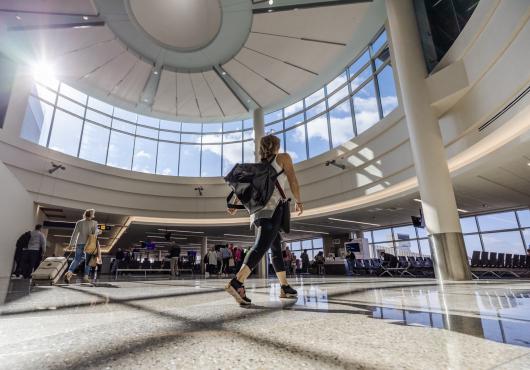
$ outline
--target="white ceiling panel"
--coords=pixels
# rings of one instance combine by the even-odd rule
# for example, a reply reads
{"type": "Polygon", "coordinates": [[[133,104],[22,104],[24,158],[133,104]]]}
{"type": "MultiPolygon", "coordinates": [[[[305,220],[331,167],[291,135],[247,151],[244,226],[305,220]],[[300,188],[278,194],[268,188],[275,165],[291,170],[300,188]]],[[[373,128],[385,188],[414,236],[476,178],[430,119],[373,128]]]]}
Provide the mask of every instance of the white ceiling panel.
{"type": "Polygon", "coordinates": [[[31,52],[37,57],[44,57],[51,59],[62,56],[69,53],[92,47],[96,44],[110,40],[115,39],[113,33],[106,27],[91,27],[86,29],[74,28],[66,28],[24,31],[13,31],[12,35],[16,41],[20,37],[28,40],[31,52]]]}
{"type": "Polygon", "coordinates": [[[322,43],[267,35],[255,34],[251,34],[245,46],[251,49],[293,64],[311,71],[318,73],[328,66],[334,60],[338,53],[342,52],[344,47],[339,45],[322,43]]]}
{"type": "Polygon", "coordinates": [[[99,67],[111,62],[125,50],[121,47],[121,43],[116,40],[95,44],[91,47],[68,53],[61,57],[55,60],[55,64],[54,68],[59,78],[63,76],[67,78],[73,78],[78,79],[94,71],[99,67]]]}
{"type": "Polygon", "coordinates": [[[171,71],[162,70],[153,106],[153,110],[168,114],[176,114],[177,80],[176,73],[171,71]]]}
{"type": "Polygon", "coordinates": [[[314,75],[308,72],[272,58],[263,56],[263,55],[247,49],[242,49],[235,59],[260,75],[271,81],[284,90],[290,93],[304,86],[314,75]]]}
{"type": "Polygon", "coordinates": [[[261,106],[266,106],[271,104],[275,104],[278,100],[288,96],[285,92],[277,88],[255,73],[251,71],[240,63],[234,60],[232,60],[222,66],[238,84],[261,106]]]}
{"type": "Polygon", "coordinates": [[[246,113],[248,111],[246,109],[235,96],[221,79],[214,71],[208,71],[203,73],[205,79],[208,83],[223,111],[226,116],[242,114],[246,113]]]}
{"type": "Polygon", "coordinates": [[[123,99],[133,103],[138,103],[142,92],[150,75],[153,66],[140,60],[139,60],[126,76],[114,90],[114,94],[123,99]]]}
{"type": "Polygon", "coordinates": [[[256,14],[253,19],[252,32],[258,32],[276,34],[294,37],[313,39],[331,42],[346,43],[351,39],[353,31],[357,28],[370,4],[368,3],[361,3],[357,4],[352,4],[313,8],[279,12],[256,14]]]}
{"type": "Polygon", "coordinates": [[[219,117],[224,116],[218,105],[207,83],[203,77],[202,73],[191,73],[190,76],[194,89],[197,100],[199,107],[201,117],[219,117]]]}
{"type": "Polygon", "coordinates": [[[97,15],[97,11],[92,0],[42,0],[38,1],[34,0],[27,1],[15,0],[1,0],[1,9],[8,9],[16,11],[27,11],[43,13],[73,14],[88,15],[97,15]]]}
{"type": "Polygon", "coordinates": [[[196,99],[194,90],[189,73],[177,73],[177,115],[190,116],[194,116],[199,117],[200,113],[196,99]]]}
{"type": "Polygon", "coordinates": [[[100,66],[98,69],[82,78],[82,83],[89,83],[97,86],[101,89],[107,92],[111,92],[119,82],[125,78],[127,74],[135,65],[138,60],[136,57],[124,50],[112,60],[104,65],[100,66]]]}

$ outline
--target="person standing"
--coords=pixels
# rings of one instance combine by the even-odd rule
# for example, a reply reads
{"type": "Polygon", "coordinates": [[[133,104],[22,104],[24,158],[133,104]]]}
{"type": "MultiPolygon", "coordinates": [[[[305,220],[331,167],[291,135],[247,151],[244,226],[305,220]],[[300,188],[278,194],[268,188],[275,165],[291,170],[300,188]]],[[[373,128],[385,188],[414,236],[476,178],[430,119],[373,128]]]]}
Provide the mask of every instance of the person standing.
{"type": "Polygon", "coordinates": [[[90,283],[89,277],[88,277],[90,270],[90,260],[92,256],[85,253],[84,248],[88,240],[89,236],[98,234],[97,229],[97,221],[94,220],[95,214],[95,209],[87,209],[83,214],[83,219],[77,221],[70,240],[70,247],[75,249],[75,256],[66,274],[64,279],[67,284],[71,283],[71,278],[75,275],[74,272],[84,258],[85,262],[85,266],[83,282],[90,283]]]}
{"type": "Polygon", "coordinates": [[[171,273],[172,277],[175,277],[179,275],[179,261],[181,252],[181,248],[180,247],[175,241],[171,241],[171,233],[167,233],[165,237],[166,241],[170,242],[170,259],[171,257],[170,263],[171,273]]]}
{"type": "Polygon", "coordinates": [[[303,253],[301,254],[302,266],[302,272],[304,273],[308,273],[310,262],[307,250],[303,250],[303,253]]]}
{"type": "Polygon", "coordinates": [[[216,273],[217,263],[218,265],[218,260],[216,251],[215,251],[213,247],[208,253],[207,256],[207,272],[208,272],[210,276],[216,273]]]}
{"type": "MultiPolygon", "coordinates": [[[[266,252],[271,248],[272,264],[281,285],[280,298],[297,297],[297,291],[288,284],[282,256],[280,228],[282,221],[284,208],[282,203],[284,199],[277,185],[265,207],[251,215],[251,224],[257,227],[256,239],[253,245],[245,257],[244,262],[236,276],[225,285],[225,290],[234,297],[237,302],[242,305],[248,305],[252,302],[246,295],[244,283],[266,252]]],[[[303,204],[301,200],[300,191],[292,160],[288,153],[279,153],[280,147],[280,139],[273,135],[266,135],[260,139],[259,155],[262,161],[268,161],[280,175],[277,178],[277,183],[282,190],[287,180],[296,202],[295,209],[300,216],[303,211],[303,204]]],[[[231,215],[236,214],[236,209],[230,207],[227,212],[231,215]]]]}
{"type": "Polygon", "coordinates": [[[40,262],[41,262],[46,250],[46,239],[44,235],[41,231],[43,225],[37,224],[34,230],[30,232],[30,237],[26,248],[22,252],[22,274],[25,279],[29,279],[32,273],[38,266],[40,262]]]}
{"type": "Polygon", "coordinates": [[[223,271],[221,272],[227,276],[228,276],[229,272],[229,263],[230,259],[232,256],[232,254],[228,247],[226,245],[221,248],[222,266],[223,271]]]}
{"type": "Polygon", "coordinates": [[[355,255],[353,251],[348,251],[348,254],[346,255],[346,259],[348,267],[347,275],[352,276],[354,275],[354,268],[356,259],[355,255]]]}

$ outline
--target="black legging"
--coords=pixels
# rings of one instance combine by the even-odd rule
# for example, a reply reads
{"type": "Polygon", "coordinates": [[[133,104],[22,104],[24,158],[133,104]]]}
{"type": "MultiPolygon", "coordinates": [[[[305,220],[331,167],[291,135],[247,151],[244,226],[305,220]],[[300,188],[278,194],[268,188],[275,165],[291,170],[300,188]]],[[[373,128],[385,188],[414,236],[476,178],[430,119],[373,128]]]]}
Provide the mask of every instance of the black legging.
{"type": "Polygon", "coordinates": [[[258,263],[270,247],[271,249],[271,261],[275,271],[277,272],[281,272],[285,271],[285,268],[282,256],[281,247],[280,226],[282,218],[283,207],[278,206],[271,219],[260,219],[256,221],[256,226],[258,227],[256,239],[254,244],[246,255],[243,263],[253,270],[258,263]]]}

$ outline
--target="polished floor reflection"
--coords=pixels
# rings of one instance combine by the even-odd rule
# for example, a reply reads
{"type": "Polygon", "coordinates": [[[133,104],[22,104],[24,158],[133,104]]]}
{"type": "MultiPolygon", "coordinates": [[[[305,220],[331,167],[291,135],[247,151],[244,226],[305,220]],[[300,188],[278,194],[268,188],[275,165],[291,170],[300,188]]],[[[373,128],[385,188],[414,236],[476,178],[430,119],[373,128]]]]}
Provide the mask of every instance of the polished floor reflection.
{"type": "Polygon", "coordinates": [[[247,290],[254,303],[248,308],[240,307],[221,289],[226,280],[159,280],[104,283],[95,287],[76,285],[66,287],[34,288],[29,295],[21,281],[13,285],[8,303],[0,308],[0,366],[12,369],[46,368],[55,369],[80,368],[192,368],[209,369],[250,368],[278,369],[287,368],[438,369],[530,368],[530,280],[500,280],[438,285],[431,279],[308,278],[292,281],[299,294],[298,299],[279,299],[279,285],[273,280],[248,280],[247,290]]]}

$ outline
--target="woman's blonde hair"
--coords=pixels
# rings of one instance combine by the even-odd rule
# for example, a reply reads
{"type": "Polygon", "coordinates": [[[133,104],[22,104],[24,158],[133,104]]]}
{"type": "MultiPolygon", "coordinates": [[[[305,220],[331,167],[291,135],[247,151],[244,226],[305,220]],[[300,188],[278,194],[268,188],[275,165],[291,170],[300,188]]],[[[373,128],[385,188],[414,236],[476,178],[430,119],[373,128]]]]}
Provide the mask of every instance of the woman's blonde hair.
{"type": "Polygon", "coordinates": [[[259,155],[262,160],[271,158],[280,148],[280,139],[273,135],[266,135],[261,138],[260,143],[259,151],[259,155]]]}
{"type": "Polygon", "coordinates": [[[84,211],[83,218],[86,219],[93,219],[95,215],[95,209],[88,209],[84,211]]]}

